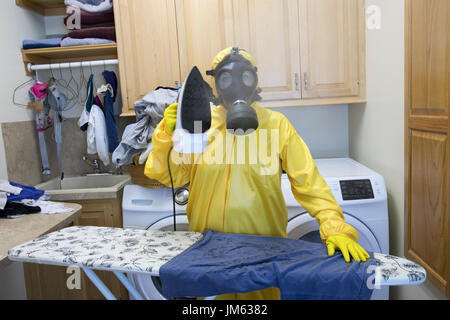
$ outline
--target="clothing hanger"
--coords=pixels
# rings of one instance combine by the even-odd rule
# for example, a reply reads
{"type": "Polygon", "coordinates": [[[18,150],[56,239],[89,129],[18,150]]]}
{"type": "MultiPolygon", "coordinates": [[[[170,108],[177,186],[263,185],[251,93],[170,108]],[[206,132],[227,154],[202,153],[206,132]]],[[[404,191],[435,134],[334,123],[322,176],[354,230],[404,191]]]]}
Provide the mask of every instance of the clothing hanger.
{"type": "MultiPolygon", "coordinates": [[[[60,68],[59,69],[60,73],[60,77],[61,78],[57,79],[57,83],[61,90],[62,87],[66,92],[63,92],[66,98],[66,104],[64,108],[64,112],[70,109],[74,106],[75,106],[75,102],[71,104],[71,102],[76,101],[77,95],[76,91],[71,88],[69,84],[64,78],[62,71],[61,64],[59,64],[60,68]]],[[[69,66],[70,68],[70,64],[69,62],[69,66]]]]}
{"type": "Polygon", "coordinates": [[[66,110],[69,110],[73,108],[77,103],[79,99],[79,89],[78,84],[73,74],[72,68],[70,63],[69,62],[69,67],[70,77],[69,81],[67,83],[67,89],[71,91],[74,95],[70,98],[71,99],[67,98],[67,105],[66,110]],[[72,88],[72,83],[76,84],[75,85],[75,89],[72,88]]]}
{"type": "Polygon", "coordinates": [[[72,88],[71,86],[72,82],[74,82],[76,86],[76,89],[74,90],[75,94],[74,100],[78,100],[79,94],[79,90],[80,90],[77,82],[73,74],[73,72],[71,64],[69,63],[70,78],[68,82],[68,86],[72,88]]]}
{"type": "Polygon", "coordinates": [[[17,100],[17,96],[21,94],[20,90],[26,87],[27,88],[26,93],[27,99],[25,100],[28,100],[28,92],[35,82],[35,80],[33,79],[29,79],[18,86],[14,89],[13,94],[12,100],[13,104],[19,107],[26,108],[28,108],[28,104],[21,103],[18,101],[17,100]]]}
{"type": "Polygon", "coordinates": [[[92,63],[90,60],[89,64],[91,75],[93,75],[92,81],[93,87],[93,92],[95,93],[97,90],[96,79],[95,74],[92,68],[92,63]]]}
{"type": "Polygon", "coordinates": [[[87,97],[86,89],[88,82],[85,77],[84,72],[83,61],[81,61],[80,70],[80,84],[79,97],[80,97],[79,101],[80,105],[84,105],[86,101],[87,97]]]}

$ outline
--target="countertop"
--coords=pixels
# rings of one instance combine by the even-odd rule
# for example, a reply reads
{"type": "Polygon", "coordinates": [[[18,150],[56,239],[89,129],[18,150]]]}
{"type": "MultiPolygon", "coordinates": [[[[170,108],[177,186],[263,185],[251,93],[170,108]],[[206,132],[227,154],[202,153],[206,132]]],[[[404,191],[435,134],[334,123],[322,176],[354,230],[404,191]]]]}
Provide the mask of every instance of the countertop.
{"type": "Polygon", "coordinates": [[[71,212],[54,214],[31,214],[15,219],[0,219],[0,265],[5,265],[9,263],[8,254],[8,250],[16,246],[34,239],[47,233],[52,232],[66,226],[77,218],[82,212],[82,205],[71,203],[64,203],[65,206],[73,209],[71,212]]]}

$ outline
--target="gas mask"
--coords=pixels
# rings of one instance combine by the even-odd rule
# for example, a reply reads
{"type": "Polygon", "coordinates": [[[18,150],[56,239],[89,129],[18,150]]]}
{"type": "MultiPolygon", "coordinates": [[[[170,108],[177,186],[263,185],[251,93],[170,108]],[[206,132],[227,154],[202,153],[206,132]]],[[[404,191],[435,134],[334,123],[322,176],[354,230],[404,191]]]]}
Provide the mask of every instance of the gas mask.
{"type": "Polygon", "coordinates": [[[214,76],[216,88],[219,98],[219,102],[222,103],[227,110],[227,116],[226,121],[227,125],[227,129],[232,130],[234,134],[239,135],[248,134],[257,129],[259,124],[256,112],[250,105],[255,101],[259,100],[257,84],[258,84],[257,69],[251,65],[251,63],[239,54],[239,48],[234,47],[231,51],[230,55],[223,60],[213,71],[207,71],[207,74],[214,76]]]}

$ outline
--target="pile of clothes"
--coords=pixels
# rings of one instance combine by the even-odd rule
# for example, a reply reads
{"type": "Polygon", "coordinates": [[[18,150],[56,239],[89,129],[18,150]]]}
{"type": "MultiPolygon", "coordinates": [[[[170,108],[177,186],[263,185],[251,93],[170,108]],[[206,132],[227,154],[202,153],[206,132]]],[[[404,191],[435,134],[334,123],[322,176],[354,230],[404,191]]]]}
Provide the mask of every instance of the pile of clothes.
{"type": "Polygon", "coordinates": [[[69,32],[61,38],[56,38],[36,40],[23,40],[23,49],[30,49],[56,47],[62,47],[86,45],[95,45],[99,44],[112,43],[116,42],[116,36],[112,0],[64,0],[67,7],[67,15],[64,19],[64,25],[68,28],[69,32]]]}
{"type": "Polygon", "coordinates": [[[120,143],[114,151],[112,155],[112,162],[117,167],[133,163],[133,158],[139,154],[139,164],[144,164],[153,148],[151,141],[153,133],[155,129],[164,116],[164,112],[167,107],[178,100],[179,88],[158,87],[157,89],[147,94],[141,99],[135,102],[134,107],[136,115],[136,123],[128,125],[125,129],[120,143]]]}
{"type": "Polygon", "coordinates": [[[65,207],[64,204],[55,202],[48,201],[49,197],[44,191],[35,188],[31,186],[27,186],[4,180],[0,180],[0,218],[17,218],[24,215],[37,213],[52,214],[70,212],[72,209],[65,207]]]}
{"type": "Polygon", "coordinates": [[[115,72],[106,70],[101,73],[106,83],[99,88],[96,93],[94,92],[93,81],[93,75],[91,75],[87,85],[86,102],[82,113],[78,121],[78,124],[81,130],[86,132],[87,142],[87,154],[98,154],[98,156],[105,166],[110,165],[110,154],[116,149],[119,144],[119,140],[116,120],[114,114],[114,104],[117,98],[118,80],[115,72]],[[102,97],[104,97],[102,102],[102,97]]]}

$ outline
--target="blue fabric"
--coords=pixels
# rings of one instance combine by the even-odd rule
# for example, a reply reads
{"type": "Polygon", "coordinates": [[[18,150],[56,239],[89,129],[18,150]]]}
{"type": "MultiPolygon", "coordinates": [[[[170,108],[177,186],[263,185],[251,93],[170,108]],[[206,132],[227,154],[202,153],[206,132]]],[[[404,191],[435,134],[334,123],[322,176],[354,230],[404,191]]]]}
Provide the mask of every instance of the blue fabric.
{"type": "Polygon", "coordinates": [[[353,261],[347,264],[339,251],[333,256],[328,256],[325,244],[292,239],[221,233],[213,231],[205,231],[204,238],[162,266],[159,271],[162,284],[162,292],[167,298],[188,296],[201,297],[230,293],[241,293],[264,289],[272,286],[280,288],[281,299],[348,300],[364,300],[370,298],[372,291],[366,285],[369,274],[366,269],[376,261],[372,258],[364,263],[353,261]]]}
{"type": "Polygon", "coordinates": [[[44,195],[45,191],[37,189],[31,186],[27,186],[12,182],[10,182],[10,185],[22,188],[21,194],[17,195],[12,195],[7,196],[7,201],[20,201],[24,199],[28,199],[37,200],[43,195],[44,195]]]}
{"type": "Polygon", "coordinates": [[[25,50],[30,49],[43,48],[60,47],[61,42],[61,38],[49,38],[51,39],[31,40],[24,40],[23,43],[23,49],[25,50]]]}
{"type": "Polygon", "coordinates": [[[105,106],[105,115],[107,131],[108,136],[109,152],[113,153],[116,148],[117,148],[119,144],[119,140],[117,126],[116,121],[114,115],[114,102],[116,101],[118,84],[116,74],[112,71],[105,71],[102,73],[107,83],[111,85],[114,93],[112,97],[111,94],[108,90],[106,93],[104,102],[105,106]]]}

